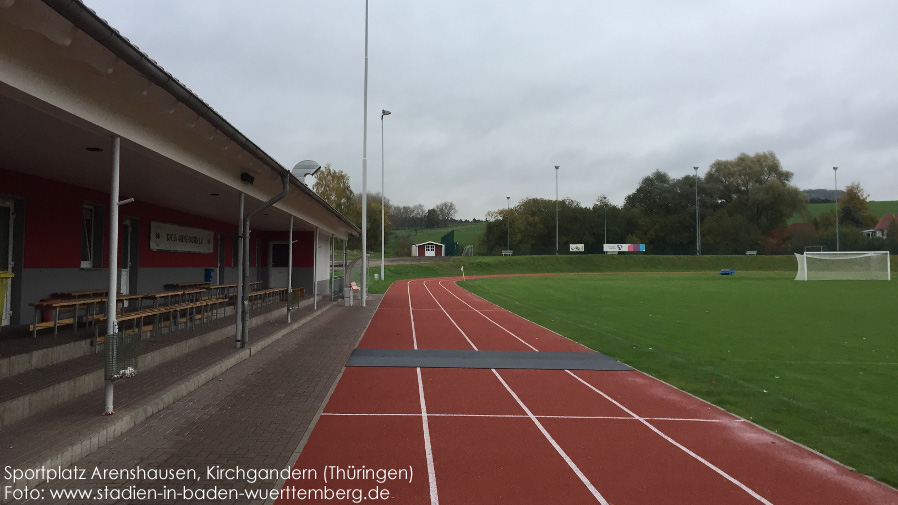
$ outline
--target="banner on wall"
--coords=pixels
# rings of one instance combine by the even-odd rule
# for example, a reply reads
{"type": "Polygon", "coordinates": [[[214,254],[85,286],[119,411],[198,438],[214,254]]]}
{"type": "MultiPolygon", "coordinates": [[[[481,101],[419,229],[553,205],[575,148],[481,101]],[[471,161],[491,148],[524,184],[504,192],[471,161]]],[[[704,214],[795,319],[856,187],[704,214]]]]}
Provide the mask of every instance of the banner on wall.
{"type": "Polygon", "coordinates": [[[604,252],[645,252],[645,244],[604,244],[604,252]]]}
{"type": "Polygon", "coordinates": [[[585,245],[583,244],[569,244],[570,250],[570,252],[584,252],[585,250],[585,245]]]}
{"type": "Polygon", "coordinates": [[[208,254],[214,253],[213,241],[214,237],[214,231],[176,225],[168,223],[150,222],[150,251],[163,251],[208,254]]]}

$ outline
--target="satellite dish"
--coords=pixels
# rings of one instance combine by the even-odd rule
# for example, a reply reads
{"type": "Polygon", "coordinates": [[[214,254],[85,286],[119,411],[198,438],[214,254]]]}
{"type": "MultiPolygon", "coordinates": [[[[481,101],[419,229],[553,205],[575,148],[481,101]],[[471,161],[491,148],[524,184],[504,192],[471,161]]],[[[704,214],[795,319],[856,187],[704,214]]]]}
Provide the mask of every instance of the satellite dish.
{"type": "Polygon", "coordinates": [[[317,171],[321,169],[321,165],[313,160],[303,160],[295,165],[291,171],[294,176],[302,180],[304,180],[307,175],[314,175],[317,171]]]}

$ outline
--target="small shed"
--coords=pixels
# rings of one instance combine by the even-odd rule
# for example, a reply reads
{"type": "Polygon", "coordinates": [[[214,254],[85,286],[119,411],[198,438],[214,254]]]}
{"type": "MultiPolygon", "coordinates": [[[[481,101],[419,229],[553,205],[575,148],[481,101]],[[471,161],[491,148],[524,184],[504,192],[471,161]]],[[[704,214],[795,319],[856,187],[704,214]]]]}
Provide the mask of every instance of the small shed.
{"type": "Polygon", "coordinates": [[[428,241],[418,244],[414,244],[411,249],[411,256],[416,257],[439,257],[444,256],[444,244],[432,241],[428,241]]]}

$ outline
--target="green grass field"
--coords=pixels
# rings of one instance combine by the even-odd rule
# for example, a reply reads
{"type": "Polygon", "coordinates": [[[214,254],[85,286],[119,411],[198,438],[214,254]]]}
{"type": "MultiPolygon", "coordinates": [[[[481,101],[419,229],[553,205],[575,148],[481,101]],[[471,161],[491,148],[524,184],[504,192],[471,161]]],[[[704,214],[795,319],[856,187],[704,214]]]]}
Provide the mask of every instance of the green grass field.
{"type": "MultiPolygon", "coordinates": [[[[484,275],[530,273],[628,272],[681,272],[718,271],[724,268],[730,268],[740,271],[775,271],[792,272],[793,278],[797,263],[793,255],[769,256],[765,255],[751,256],[744,255],[722,256],[673,256],[623,255],[513,256],[509,257],[493,256],[455,257],[447,261],[387,265],[385,271],[386,281],[373,281],[373,275],[380,268],[371,268],[370,273],[371,285],[369,289],[370,293],[384,293],[393,281],[403,279],[446,276],[461,277],[460,267],[464,266],[466,275],[484,275]]],[[[892,257],[893,272],[896,267],[896,257],[892,257]]]]}
{"type": "MultiPolygon", "coordinates": [[[[794,266],[778,272],[749,272],[734,266],[738,273],[732,277],[706,273],[614,273],[594,276],[570,275],[469,280],[462,284],[465,288],[531,320],[821,452],[893,486],[898,485],[898,339],[898,286],[893,282],[794,282],[794,266]]],[[[666,270],[677,270],[687,262],[682,260],[666,270]]],[[[714,269],[729,262],[719,257],[714,269]]],[[[660,265],[650,264],[643,269],[648,271],[660,265]]]]}
{"type": "MultiPolygon", "coordinates": [[[[787,225],[797,222],[806,222],[811,218],[818,217],[823,213],[835,208],[835,204],[831,203],[814,203],[808,205],[809,216],[805,216],[798,214],[794,215],[788,220],[787,225]]],[[[870,201],[869,204],[870,211],[878,217],[888,213],[898,213],[898,201],[870,201]]]]}

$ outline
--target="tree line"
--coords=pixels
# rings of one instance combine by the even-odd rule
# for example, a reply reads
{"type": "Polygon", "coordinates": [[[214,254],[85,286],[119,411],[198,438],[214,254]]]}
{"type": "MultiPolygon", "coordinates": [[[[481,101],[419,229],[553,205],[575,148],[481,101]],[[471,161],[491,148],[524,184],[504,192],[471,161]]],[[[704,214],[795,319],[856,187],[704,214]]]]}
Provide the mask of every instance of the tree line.
{"type": "MultiPolygon", "coordinates": [[[[486,227],[480,249],[494,255],[509,247],[517,254],[553,254],[556,250],[556,233],[559,253],[569,252],[568,244],[584,244],[586,252],[601,252],[603,243],[643,243],[650,254],[696,254],[696,206],[698,206],[701,234],[701,253],[706,254],[743,254],[747,251],[772,254],[804,251],[804,245],[821,245],[835,251],[835,210],[816,219],[808,218],[809,226],[788,228],[787,220],[798,212],[807,215],[808,197],[792,183],[793,173],[783,168],[775,153],[769,151],[750,155],[744,153],[731,160],[716,160],[703,176],[689,175],[677,178],[658,170],[643,178],[634,192],[628,195],[621,206],[612,205],[603,194],[588,208],[569,198],[558,201],[558,228],[556,232],[555,200],[535,198],[524,199],[511,209],[501,209],[488,213],[486,227]]],[[[873,250],[894,247],[891,241],[898,241],[898,233],[890,234],[889,241],[865,238],[860,230],[874,226],[875,222],[860,184],[855,183],[846,189],[839,201],[840,239],[845,237],[854,250],[873,250]]]]}
{"type": "MultiPolygon", "coordinates": [[[[381,210],[386,204],[386,214],[384,218],[384,226],[387,242],[393,229],[430,228],[448,226],[455,223],[458,211],[456,205],[449,201],[441,202],[428,209],[422,204],[410,206],[393,206],[388,198],[379,193],[369,193],[367,197],[367,243],[369,251],[379,250],[381,238],[381,210]]],[[[352,191],[349,176],[344,172],[333,167],[328,162],[317,174],[312,189],[325,201],[361,229],[362,217],[362,194],[352,191]]],[[[361,237],[351,237],[348,245],[349,249],[361,249],[361,237]]]]}

